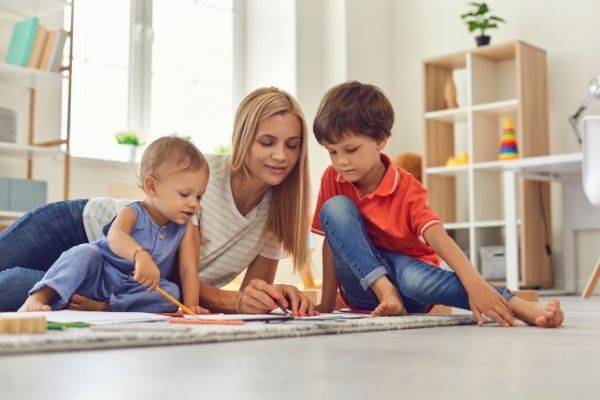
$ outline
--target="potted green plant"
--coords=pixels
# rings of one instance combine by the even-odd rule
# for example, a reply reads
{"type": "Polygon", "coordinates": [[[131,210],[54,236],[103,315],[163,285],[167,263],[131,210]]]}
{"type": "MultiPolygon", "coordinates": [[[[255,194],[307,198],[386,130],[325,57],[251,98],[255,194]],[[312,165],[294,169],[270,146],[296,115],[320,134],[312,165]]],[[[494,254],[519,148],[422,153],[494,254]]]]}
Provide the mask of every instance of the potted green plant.
{"type": "Polygon", "coordinates": [[[469,2],[469,4],[475,9],[462,15],[461,14],[461,19],[465,22],[468,27],[469,32],[473,32],[476,30],[480,30],[480,35],[476,37],[477,46],[482,46],[490,43],[490,36],[486,35],[485,30],[493,28],[497,28],[499,22],[505,22],[505,20],[497,16],[490,15],[491,10],[489,8],[486,3],[469,2]]]}
{"type": "Polygon", "coordinates": [[[119,132],[115,134],[115,138],[118,144],[123,146],[127,146],[129,149],[129,162],[135,162],[138,147],[142,145],[142,143],[137,133],[130,131],[125,131],[123,132],[119,132]]]}

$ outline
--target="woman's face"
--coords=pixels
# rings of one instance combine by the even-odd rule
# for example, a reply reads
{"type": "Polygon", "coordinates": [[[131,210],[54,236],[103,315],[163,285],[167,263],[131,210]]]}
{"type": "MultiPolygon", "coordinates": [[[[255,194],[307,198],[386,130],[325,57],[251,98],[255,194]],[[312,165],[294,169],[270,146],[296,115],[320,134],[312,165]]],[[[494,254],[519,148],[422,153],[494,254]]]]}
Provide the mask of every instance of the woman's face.
{"type": "Polygon", "coordinates": [[[294,114],[286,113],[273,115],[258,124],[257,129],[250,151],[250,156],[247,162],[248,167],[254,177],[268,185],[274,186],[283,182],[294,167],[299,159],[302,142],[302,130],[301,125],[298,119],[294,114]]]}

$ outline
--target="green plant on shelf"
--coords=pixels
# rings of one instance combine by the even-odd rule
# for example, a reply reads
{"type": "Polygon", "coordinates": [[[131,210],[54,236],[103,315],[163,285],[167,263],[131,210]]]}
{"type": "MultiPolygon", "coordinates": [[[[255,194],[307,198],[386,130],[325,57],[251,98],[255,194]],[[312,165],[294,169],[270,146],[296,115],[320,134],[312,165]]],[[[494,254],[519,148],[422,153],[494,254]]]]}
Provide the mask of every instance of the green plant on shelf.
{"type": "Polygon", "coordinates": [[[473,32],[479,30],[480,34],[476,38],[476,42],[478,46],[488,45],[490,41],[490,37],[486,34],[486,30],[498,27],[498,23],[502,22],[505,23],[505,20],[495,15],[490,15],[491,11],[485,2],[480,3],[474,2],[468,3],[474,8],[472,11],[462,14],[460,18],[464,21],[468,28],[469,32],[473,32]]]}
{"type": "Polygon", "coordinates": [[[214,149],[214,153],[217,154],[231,154],[232,150],[232,146],[230,145],[219,145],[214,149]]]}
{"type": "Polygon", "coordinates": [[[125,131],[123,132],[119,132],[115,134],[115,138],[118,144],[126,144],[135,146],[139,146],[142,145],[139,135],[132,131],[125,131]]]}

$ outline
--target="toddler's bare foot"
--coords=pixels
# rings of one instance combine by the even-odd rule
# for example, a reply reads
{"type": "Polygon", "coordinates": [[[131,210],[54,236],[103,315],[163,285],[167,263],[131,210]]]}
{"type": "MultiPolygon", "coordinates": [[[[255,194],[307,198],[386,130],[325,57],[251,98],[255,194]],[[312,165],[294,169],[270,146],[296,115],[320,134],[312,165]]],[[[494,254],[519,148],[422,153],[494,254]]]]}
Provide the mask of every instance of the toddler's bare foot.
{"type": "Polygon", "coordinates": [[[109,304],[105,302],[94,300],[78,294],[74,294],[71,298],[68,307],[69,310],[90,311],[111,311],[109,304]]]}
{"type": "Polygon", "coordinates": [[[509,302],[514,313],[517,318],[530,325],[548,328],[555,328],[560,326],[564,320],[564,314],[560,306],[559,300],[554,298],[545,303],[530,302],[520,299],[515,296],[509,302]]]}
{"type": "Polygon", "coordinates": [[[34,295],[28,297],[24,303],[18,310],[18,312],[22,312],[43,311],[51,311],[51,307],[43,302],[34,295]]]}
{"type": "Polygon", "coordinates": [[[406,311],[400,298],[392,295],[392,296],[386,298],[382,301],[379,304],[372,312],[372,315],[377,316],[391,316],[406,315],[406,311]]]}

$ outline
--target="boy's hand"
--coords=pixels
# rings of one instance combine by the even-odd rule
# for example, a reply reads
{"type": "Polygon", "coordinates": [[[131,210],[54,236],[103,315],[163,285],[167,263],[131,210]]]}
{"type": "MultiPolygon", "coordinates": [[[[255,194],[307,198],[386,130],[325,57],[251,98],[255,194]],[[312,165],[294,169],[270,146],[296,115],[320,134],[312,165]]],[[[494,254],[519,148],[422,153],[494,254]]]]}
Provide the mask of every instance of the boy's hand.
{"type": "Polygon", "coordinates": [[[490,285],[483,280],[467,290],[468,294],[470,307],[475,319],[480,327],[484,322],[484,315],[489,317],[502,326],[515,326],[516,324],[512,311],[507,301],[490,285]]]}
{"type": "Polygon", "coordinates": [[[133,279],[135,280],[148,289],[148,291],[154,291],[159,284],[160,278],[160,272],[158,268],[154,262],[151,257],[147,252],[143,251],[144,252],[140,252],[135,263],[133,279]]]}

